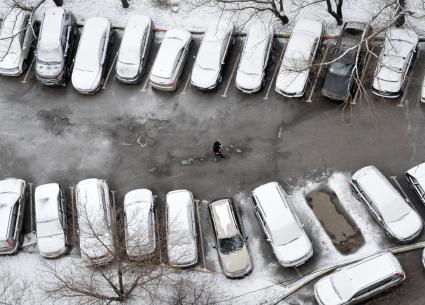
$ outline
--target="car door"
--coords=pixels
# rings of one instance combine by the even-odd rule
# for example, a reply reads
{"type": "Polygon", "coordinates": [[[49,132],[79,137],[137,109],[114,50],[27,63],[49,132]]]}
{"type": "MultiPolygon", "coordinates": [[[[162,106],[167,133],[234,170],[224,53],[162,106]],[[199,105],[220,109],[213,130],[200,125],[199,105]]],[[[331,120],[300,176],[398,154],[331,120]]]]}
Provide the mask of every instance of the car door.
{"type": "Polygon", "coordinates": [[[173,72],[174,76],[173,74],[174,83],[177,83],[179,77],[182,70],[183,63],[184,61],[185,47],[184,47],[180,49],[179,53],[178,53],[174,62],[173,72]]]}

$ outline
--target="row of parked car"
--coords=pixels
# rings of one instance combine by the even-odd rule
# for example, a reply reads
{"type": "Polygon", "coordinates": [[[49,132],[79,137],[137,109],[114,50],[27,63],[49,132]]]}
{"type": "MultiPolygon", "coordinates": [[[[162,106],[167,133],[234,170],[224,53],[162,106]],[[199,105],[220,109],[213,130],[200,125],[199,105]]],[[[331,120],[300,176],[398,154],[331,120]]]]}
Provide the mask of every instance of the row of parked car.
{"type": "MultiPolygon", "coordinates": [[[[107,61],[113,40],[113,31],[110,23],[106,18],[98,17],[88,18],[84,25],[75,58],[72,57],[75,42],[78,32],[74,16],[61,8],[50,8],[45,13],[41,26],[35,54],[36,59],[35,72],[38,79],[45,85],[64,85],[69,77],[76,91],[85,94],[93,94],[101,88],[105,78],[107,61]]],[[[370,35],[372,30],[367,24],[358,22],[346,22],[343,27],[335,46],[331,48],[331,56],[322,89],[322,95],[334,100],[346,100],[355,93],[357,86],[356,78],[362,74],[362,64],[367,51],[372,46],[364,44],[364,37],[370,35]]],[[[304,95],[308,83],[311,69],[323,37],[324,29],[321,22],[308,19],[299,19],[295,25],[284,53],[276,82],[275,91],[287,97],[300,97],[304,95]]],[[[372,93],[387,98],[395,98],[402,95],[407,81],[407,76],[415,56],[418,45],[418,36],[413,30],[398,28],[388,28],[374,75],[372,93]]],[[[232,22],[222,19],[211,23],[204,35],[191,74],[191,84],[202,90],[213,90],[219,85],[222,79],[223,68],[234,40],[235,27],[232,22]]],[[[272,49],[274,34],[273,25],[258,22],[249,27],[236,74],[236,87],[247,94],[259,91],[264,86],[266,70],[272,49]]],[[[128,20],[117,56],[116,76],[119,81],[129,84],[139,83],[144,73],[151,44],[154,36],[152,20],[147,16],[133,15],[128,20]]],[[[17,76],[23,73],[27,67],[30,48],[34,38],[34,20],[29,20],[29,13],[15,7],[9,12],[0,29],[0,75],[17,76]]],[[[148,78],[153,88],[170,91],[176,90],[191,46],[192,35],[188,31],[181,29],[172,29],[166,32],[148,78]]],[[[425,88],[421,100],[425,101],[425,88]]]]}

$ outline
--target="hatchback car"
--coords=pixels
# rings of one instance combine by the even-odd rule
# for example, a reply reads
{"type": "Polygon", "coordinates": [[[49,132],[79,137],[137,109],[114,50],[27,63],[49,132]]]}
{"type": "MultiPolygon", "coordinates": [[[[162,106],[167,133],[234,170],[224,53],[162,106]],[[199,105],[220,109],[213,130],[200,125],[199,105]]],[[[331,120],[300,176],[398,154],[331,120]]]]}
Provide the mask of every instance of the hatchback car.
{"type": "Polygon", "coordinates": [[[64,198],[63,191],[59,184],[55,183],[51,183],[38,186],[35,190],[35,206],[37,243],[40,254],[46,258],[56,258],[66,253],[68,249],[67,234],[67,223],[66,208],[64,198]]]}
{"type": "Polygon", "coordinates": [[[333,100],[346,101],[349,97],[354,95],[357,87],[355,78],[353,73],[356,65],[361,69],[361,65],[364,54],[364,48],[362,42],[362,36],[366,30],[370,34],[371,29],[367,24],[358,22],[346,22],[343,27],[335,47],[331,49],[331,63],[326,73],[321,95],[333,100]]]}
{"type": "Polygon", "coordinates": [[[125,236],[126,249],[128,257],[133,258],[137,258],[154,252],[156,246],[155,221],[155,212],[154,214],[155,204],[154,197],[151,191],[147,189],[137,189],[129,192],[125,195],[124,202],[125,236]]]}
{"type": "Polygon", "coordinates": [[[405,174],[410,187],[413,189],[423,204],[425,204],[425,163],[422,163],[408,170],[405,174]]]}
{"type": "Polygon", "coordinates": [[[221,267],[226,277],[232,278],[241,277],[252,271],[252,263],[246,243],[246,238],[244,237],[231,199],[220,199],[209,204],[209,211],[214,230],[216,246],[221,267]]]}
{"type": "Polygon", "coordinates": [[[99,91],[104,81],[104,75],[106,72],[106,62],[107,60],[109,47],[112,42],[112,37],[111,24],[106,18],[98,17],[91,17],[85,22],[79,43],[77,53],[75,57],[71,80],[75,90],[83,94],[93,94],[99,91]]]}
{"type": "Polygon", "coordinates": [[[417,213],[401,195],[397,191],[394,187],[376,167],[372,166],[367,166],[357,171],[352,177],[350,181],[354,196],[363,202],[366,206],[371,214],[375,219],[384,229],[390,237],[400,242],[406,242],[415,239],[421,233],[423,225],[420,217],[417,213]]]}
{"type": "Polygon", "coordinates": [[[274,29],[271,24],[265,24],[262,22],[258,22],[249,27],[246,40],[236,74],[236,87],[244,93],[254,93],[259,91],[263,87],[265,78],[265,72],[269,59],[273,43],[274,29]]]}
{"type": "Polygon", "coordinates": [[[150,17],[141,15],[132,15],[129,19],[125,29],[118,54],[116,69],[116,77],[120,82],[128,84],[134,84],[140,82],[147,60],[153,35],[153,24],[150,17]]]}
{"type": "Polygon", "coordinates": [[[275,91],[287,97],[300,97],[304,95],[308,80],[310,69],[315,57],[323,35],[323,26],[321,22],[308,19],[300,19],[295,25],[284,54],[278,76],[277,77],[275,91]]]}
{"type": "Polygon", "coordinates": [[[266,236],[267,241],[269,242],[278,261],[284,267],[293,267],[301,265],[307,261],[313,254],[313,247],[298,218],[292,208],[285,192],[277,182],[270,182],[254,189],[253,194],[255,209],[255,213],[261,225],[266,236]]]}
{"type": "Polygon", "coordinates": [[[358,303],[368,299],[401,283],[407,277],[395,256],[389,252],[385,252],[362,260],[358,262],[338,269],[331,274],[320,279],[314,286],[314,294],[319,305],[345,305],[358,303]]]}
{"type": "Polygon", "coordinates": [[[41,27],[37,47],[35,54],[36,59],[35,66],[35,73],[37,78],[42,84],[49,85],[64,85],[71,72],[72,57],[72,53],[74,46],[75,37],[77,33],[77,29],[75,19],[72,14],[67,12],[62,7],[54,7],[46,10],[41,27]]]}
{"type": "Polygon", "coordinates": [[[384,45],[381,51],[375,71],[372,92],[376,95],[387,98],[396,98],[402,95],[405,86],[407,82],[407,75],[412,65],[418,45],[419,39],[418,35],[413,31],[408,29],[394,28],[389,28],[386,33],[384,45]]]}
{"type": "Polygon", "coordinates": [[[21,242],[22,227],[25,208],[25,190],[26,184],[24,180],[11,178],[0,181],[0,255],[14,254],[18,249],[21,242]]]}
{"type": "Polygon", "coordinates": [[[78,217],[78,228],[80,243],[81,256],[91,264],[96,265],[101,265],[109,263],[112,260],[113,240],[111,224],[112,218],[109,189],[107,181],[93,178],[84,180],[79,182],[76,187],[76,202],[78,217]]]}
{"type": "Polygon", "coordinates": [[[196,224],[194,210],[194,202],[192,192],[185,190],[177,190],[168,193],[166,197],[166,217],[167,247],[169,264],[178,267],[187,267],[196,264],[198,260],[197,235],[196,224]]]}
{"type": "Polygon", "coordinates": [[[218,22],[211,23],[205,33],[198,51],[191,75],[191,83],[200,90],[211,90],[215,89],[222,79],[222,68],[225,63],[233,38],[234,24],[231,22],[223,19],[218,22]]]}
{"type": "Polygon", "coordinates": [[[25,11],[19,8],[13,8],[7,13],[6,17],[1,24],[0,31],[0,75],[9,76],[19,76],[27,69],[29,53],[34,38],[34,34],[33,30],[34,26],[35,18],[30,18],[30,11],[25,11]],[[32,22],[32,26],[30,26],[29,22],[32,22]]]}
{"type": "Polygon", "coordinates": [[[168,91],[172,91],[176,90],[189,50],[191,42],[191,35],[188,31],[180,29],[172,29],[167,31],[164,37],[150,73],[150,83],[153,88],[168,91]]]}

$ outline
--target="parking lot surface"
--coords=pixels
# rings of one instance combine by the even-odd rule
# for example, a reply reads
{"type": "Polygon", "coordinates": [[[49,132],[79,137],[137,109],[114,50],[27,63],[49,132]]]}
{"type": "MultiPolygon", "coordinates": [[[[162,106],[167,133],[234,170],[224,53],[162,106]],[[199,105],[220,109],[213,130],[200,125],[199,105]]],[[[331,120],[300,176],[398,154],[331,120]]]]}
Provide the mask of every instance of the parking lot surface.
{"type": "MultiPolygon", "coordinates": [[[[189,189],[199,201],[199,218],[205,256],[198,265],[214,272],[221,272],[217,259],[206,203],[217,198],[232,197],[240,214],[254,260],[254,272],[268,273],[274,283],[290,282],[342,256],[330,244],[325,244],[315,234],[325,234],[319,222],[300,217],[314,245],[315,255],[308,263],[297,269],[285,269],[279,266],[254,215],[250,193],[255,187],[270,181],[279,181],[290,194],[307,180],[324,180],[336,173],[352,173],[364,165],[372,164],[379,168],[387,177],[394,176],[420,213],[425,217],[425,209],[407,185],[403,175],[406,170],[424,161],[425,149],[423,126],[425,108],[419,101],[422,80],[425,69],[425,51],[422,45],[410,76],[404,97],[396,100],[385,100],[371,95],[370,84],[376,60],[372,58],[367,63],[364,79],[369,94],[368,101],[361,93],[346,107],[321,97],[320,92],[324,71],[318,66],[314,67],[305,97],[298,99],[289,99],[274,93],[274,83],[279,65],[287,40],[281,39],[275,41],[264,88],[258,94],[246,95],[235,89],[235,73],[244,38],[237,39],[226,64],[223,81],[215,92],[201,92],[190,86],[190,73],[201,37],[196,35],[178,90],[174,92],[162,92],[151,89],[145,75],[140,85],[128,86],[116,82],[113,64],[119,43],[114,44],[108,66],[109,76],[101,92],[93,96],[83,96],[75,92],[70,84],[66,87],[52,88],[43,87],[35,79],[32,68],[20,78],[0,78],[0,144],[1,148],[0,163],[2,177],[18,177],[37,185],[50,182],[58,182],[68,189],[82,179],[94,177],[107,179],[111,189],[117,192],[117,202],[121,202],[126,192],[136,188],[149,188],[157,195],[158,209],[162,209],[166,192],[177,189],[189,189]],[[222,143],[225,158],[217,161],[211,151],[211,144],[217,140],[222,143]]],[[[368,304],[423,304],[422,292],[425,287],[424,270],[420,261],[420,251],[399,256],[407,274],[407,281],[392,292],[372,300],[368,304]]],[[[371,223],[367,231],[363,231],[364,245],[357,250],[366,252],[370,239],[383,248],[395,246],[373,221],[358,202],[360,212],[352,218],[371,223]]],[[[313,304],[312,284],[287,302],[313,304]]],[[[162,37],[158,33],[151,50],[147,73],[150,69],[162,37]]],[[[320,50],[316,60],[319,64],[327,54],[329,41],[320,50]]],[[[25,232],[30,232],[30,214],[26,213],[25,232]]],[[[294,206],[297,211],[305,210],[306,206],[294,206]]],[[[116,32],[117,42],[122,33],[116,32]]]]}

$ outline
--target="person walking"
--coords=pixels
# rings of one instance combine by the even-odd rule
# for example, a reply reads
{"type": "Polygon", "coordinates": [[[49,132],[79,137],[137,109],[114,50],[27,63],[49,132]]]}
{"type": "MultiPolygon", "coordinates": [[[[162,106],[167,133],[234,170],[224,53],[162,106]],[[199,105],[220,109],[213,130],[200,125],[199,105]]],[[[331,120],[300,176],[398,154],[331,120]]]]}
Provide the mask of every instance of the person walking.
{"type": "Polygon", "coordinates": [[[216,141],[215,141],[212,147],[212,149],[216,157],[217,160],[217,157],[223,158],[224,159],[225,158],[221,151],[221,146],[222,146],[220,142],[216,141]]]}

